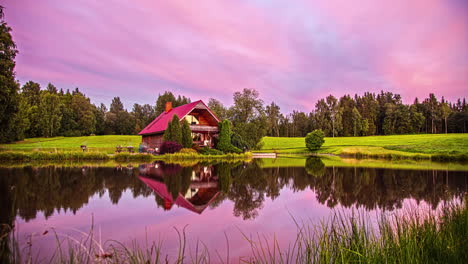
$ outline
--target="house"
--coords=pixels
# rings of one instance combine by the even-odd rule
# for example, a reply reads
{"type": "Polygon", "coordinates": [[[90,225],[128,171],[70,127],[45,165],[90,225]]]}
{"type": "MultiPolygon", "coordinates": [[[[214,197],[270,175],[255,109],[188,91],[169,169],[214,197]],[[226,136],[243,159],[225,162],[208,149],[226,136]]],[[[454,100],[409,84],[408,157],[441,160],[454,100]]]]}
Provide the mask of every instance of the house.
{"type": "Polygon", "coordinates": [[[213,166],[195,167],[188,171],[190,173],[181,176],[182,166],[173,164],[165,164],[161,162],[157,163],[140,165],[140,172],[139,179],[154,191],[156,195],[163,199],[162,207],[166,210],[171,210],[174,205],[187,209],[198,214],[200,214],[214,201],[219,194],[219,188],[218,177],[215,175],[213,166]],[[169,184],[165,179],[167,177],[180,177],[191,182],[188,186],[169,184]]]}
{"type": "Polygon", "coordinates": [[[185,119],[189,122],[192,133],[193,142],[198,145],[212,147],[213,145],[213,137],[219,133],[218,124],[220,121],[217,116],[213,113],[203,101],[199,100],[194,102],[173,108],[172,107],[172,102],[167,102],[166,104],[165,111],[154,120],[138,134],[142,136],[142,141],[147,147],[155,149],[157,151],[163,142],[163,136],[166,129],[167,129],[168,123],[172,121],[174,114],[178,117],[180,121],[185,119]]]}

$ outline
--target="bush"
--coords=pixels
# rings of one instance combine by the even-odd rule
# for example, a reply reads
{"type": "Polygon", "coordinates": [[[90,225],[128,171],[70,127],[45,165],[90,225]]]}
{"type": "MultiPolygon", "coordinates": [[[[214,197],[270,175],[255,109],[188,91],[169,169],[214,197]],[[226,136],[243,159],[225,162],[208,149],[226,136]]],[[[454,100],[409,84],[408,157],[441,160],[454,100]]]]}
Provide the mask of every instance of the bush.
{"type": "Polygon", "coordinates": [[[223,155],[224,153],[222,151],[214,149],[212,149],[208,147],[205,147],[201,149],[200,152],[203,155],[223,155]]]}
{"type": "Polygon", "coordinates": [[[232,145],[236,147],[241,150],[246,150],[251,148],[248,143],[238,134],[234,132],[233,132],[231,136],[231,141],[232,145]]]}
{"type": "Polygon", "coordinates": [[[191,148],[183,148],[178,152],[183,153],[197,153],[197,151],[191,148]]]}
{"type": "Polygon", "coordinates": [[[196,151],[196,152],[200,152],[201,148],[198,144],[194,143],[192,145],[192,149],[196,151]]]}
{"type": "Polygon", "coordinates": [[[179,151],[182,149],[182,145],[176,142],[170,141],[165,141],[160,147],[160,153],[163,154],[170,153],[174,153],[179,151]]]}
{"type": "Polygon", "coordinates": [[[324,132],[321,130],[319,129],[312,132],[311,132],[306,135],[305,140],[306,146],[309,150],[314,151],[318,150],[323,144],[325,142],[324,137],[324,132]]]}

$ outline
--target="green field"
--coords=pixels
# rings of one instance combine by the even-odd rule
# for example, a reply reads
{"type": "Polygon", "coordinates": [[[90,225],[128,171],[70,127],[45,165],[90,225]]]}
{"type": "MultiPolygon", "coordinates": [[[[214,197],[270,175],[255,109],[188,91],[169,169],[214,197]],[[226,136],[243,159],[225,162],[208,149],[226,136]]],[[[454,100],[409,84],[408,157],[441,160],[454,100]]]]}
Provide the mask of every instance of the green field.
{"type": "MultiPolygon", "coordinates": [[[[340,154],[344,155],[348,154],[351,155],[359,153],[366,155],[383,155],[387,154],[405,157],[414,157],[412,156],[427,157],[432,154],[457,155],[468,154],[468,134],[424,134],[422,135],[403,135],[381,136],[353,137],[337,137],[333,138],[327,137],[324,144],[318,153],[340,154]]],[[[260,152],[295,153],[310,153],[305,146],[304,138],[268,137],[263,138],[263,146],[260,152]]]]}
{"type": "Polygon", "coordinates": [[[105,135],[103,136],[94,136],[72,137],[35,138],[27,139],[11,144],[4,144],[0,145],[1,150],[18,151],[81,151],[80,145],[87,145],[89,152],[97,152],[114,153],[118,144],[124,147],[129,146],[134,146],[136,151],[141,141],[141,136],[117,135],[105,135]]]}
{"type": "MultiPolygon", "coordinates": [[[[345,156],[378,157],[380,156],[385,157],[389,156],[427,159],[434,155],[468,155],[468,134],[425,134],[421,135],[372,136],[364,137],[345,137],[325,138],[325,143],[317,153],[325,154],[325,153],[345,156]]],[[[0,145],[0,150],[5,151],[18,151],[22,152],[39,151],[81,151],[80,146],[87,145],[89,152],[114,153],[116,145],[127,146],[134,146],[136,151],[141,141],[141,136],[115,135],[108,135],[104,136],[68,137],[40,138],[33,138],[11,144],[6,144],[0,145]]],[[[304,138],[266,137],[263,140],[263,146],[260,152],[275,152],[283,154],[311,154],[305,146],[304,138]]]]}

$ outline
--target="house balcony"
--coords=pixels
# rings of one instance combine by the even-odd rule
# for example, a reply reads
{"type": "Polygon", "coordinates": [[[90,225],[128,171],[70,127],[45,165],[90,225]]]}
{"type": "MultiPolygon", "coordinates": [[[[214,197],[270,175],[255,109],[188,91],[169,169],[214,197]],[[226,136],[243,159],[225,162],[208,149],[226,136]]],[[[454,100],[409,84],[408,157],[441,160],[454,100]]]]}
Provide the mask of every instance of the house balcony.
{"type": "Polygon", "coordinates": [[[219,132],[218,126],[214,126],[200,125],[190,125],[190,128],[192,132],[199,132],[197,133],[210,132],[215,133],[219,132]]]}

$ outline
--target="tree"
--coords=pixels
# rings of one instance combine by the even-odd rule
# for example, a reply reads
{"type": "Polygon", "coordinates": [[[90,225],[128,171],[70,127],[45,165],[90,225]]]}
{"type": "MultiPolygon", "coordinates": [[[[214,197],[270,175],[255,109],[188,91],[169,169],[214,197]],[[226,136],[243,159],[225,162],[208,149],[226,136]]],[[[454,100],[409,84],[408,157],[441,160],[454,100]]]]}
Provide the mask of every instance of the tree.
{"type": "Polygon", "coordinates": [[[94,107],[91,103],[89,98],[85,97],[82,93],[78,93],[73,95],[70,107],[74,113],[75,117],[75,121],[77,125],[77,129],[81,135],[89,135],[95,133],[96,127],[96,118],[94,112],[94,107]]]}
{"type": "MultiPolygon", "coordinates": [[[[353,123],[354,112],[353,111],[356,107],[356,103],[350,95],[346,95],[342,97],[341,97],[339,101],[339,106],[342,112],[342,135],[345,136],[350,136],[354,134],[355,132],[355,123],[353,123]]],[[[357,108],[356,111],[358,111],[357,108]]]]}
{"type": "Polygon", "coordinates": [[[19,115],[18,117],[20,100],[19,95],[19,85],[15,79],[15,74],[14,70],[15,66],[15,58],[17,54],[16,45],[14,42],[10,33],[11,29],[4,20],[3,6],[0,6],[0,125],[0,143],[4,143],[11,142],[18,139],[18,135],[15,131],[18,127],[19,122],[21,122],[21,118],[19,115]]]}
{"type": "Polygon", "coordinates": [[[39,109],[40,121],[40,127],[42,132],[42,136],[47,137],[52,137],[57,135],[60,128],[60,123],[62,116],[60,104],[60,99],[57,94],[53,94],[47,91],[41,93],[39,109]]]}
{"type": "Polygon", "coordinates": [[[442,98],[442,102],[440,108],[441,117],[443,118],[445,127],[445,132],[447,135],[448,127],[448,118],[452,111],[447,102],[444,101],[444,98],[442,98]]]}
{"type": "Polygon", "coordinates": [[[351,115],[353,131],[353,135],[355,136],[359,136],[362,130],[362,124],[363,126],[362,118],[359,112],[355,106],[352,110],[352,115],[351,115]]]}
{"type": "Polygon", "coordinates": [[[105,117],[107,110],[106,106],[102,103],[101,103],[99,107],[94,107],[94,114],[96,121],[96,127],[95,134],[99,135],[103,135],[105,132],[105,117]]]}
{"type": "Polygon", "coordinates": [[[339,105],[337,100],[334,96],[330,95],[324,99],[320,99],[316,104],[316,108],[314,117],[317,127],[321,129],[329,136],[333,137],[339,134],[342,130],[342,110],[339,105]]]}
{"type": "Polygon", "coordinates": [[[191,132],[190,126],[187,120],[185,118],[182,122],[181,133],[181,145],[185,148],[191,148],[193,143],[192,134],[192,130],[191,132]]]}
{"type": "Polygon", "coordinates": [[[136,134],[140,132],[143,129],[152,121],[156,118],[154,109],[151,105],[147,104],[144,105],[134,104],[133,108],[131,113],[135,120],[135,124],[134,133],[136,134]]]}
{"type": "Polygon", "coordinates": [[[280,116],[281,112],[280,111],[280,107],[273,102],[270,105],[266,106],[267,125],[267,135],[270,136],[274,136],[279,137],[279,128],[280,116]]]}
{"type": "Polygon", "coordinates": [[[219,129],[220,131],[219,136],[219,140],[217,145],[217,149],[224,152],[230,152],[230,151],[232,147],[231,140],[231,133],[230,124],[229,120],[225,120],[219,123],[219,129]]]}
{"type": "Polygon", "coordinates": [[[325,142],[324,137],[325,136],[323,131],[319,129],[311,132],[306,135],[305,140],[306,146],[309,150],[314,151],[318,150],[323,144],[325,142]]]}
{"type": "Polygon", "coordinates": [[[175,142],[182,145],[182,136],[180,124],[180,121],[177,115],[174,114],[173,118],[172,119],[168,124],[167,128],[164,134],[164,141],[175,142]]]}
{"type": "Polygon", "coordinates": [[[213,98],[210,98],[208,102],[208,106],[215,114],[219,119],[219,120],[223,120],[227,118],[227,109],[220,101],[213,98]]]}
{"type": "Polygon", "coordinates": [[[158,116],[165,111],[165,107],[167,102],[172,102],[172,107],[177,107],[191,102],[190,98],[183,96],[178,95],[177,100],[173,93],[169,91],[165,91],[162,95],[160,93],[156,101],[155,111],[155,115],[158,116]]]}
{"type": "Polygon", "coordinates": [[[114,97],[111,104],[109,113],[106,117],[106,122],[109,127],[108,129],[112,134],[123,135],[128,135],[134,133],[135,124],[135,120],[133,116],[124,109],[124,106],[119,97],[114,97]]]}
{"type": "Polygon", "coordinates": [[[244,140],[248,143],[250,148],[261,148],[260,144],[261,140],[266,134],[267,122],[263,106],[263,101],[259,97],[259,93],[253,89],[245,89],[241,92],[235,92],[233,96],[234,101],[234,105],[229,109],[228,114],[229,118],[232,122],[233,126],[233,131],[237,133],[244,140]]]}

